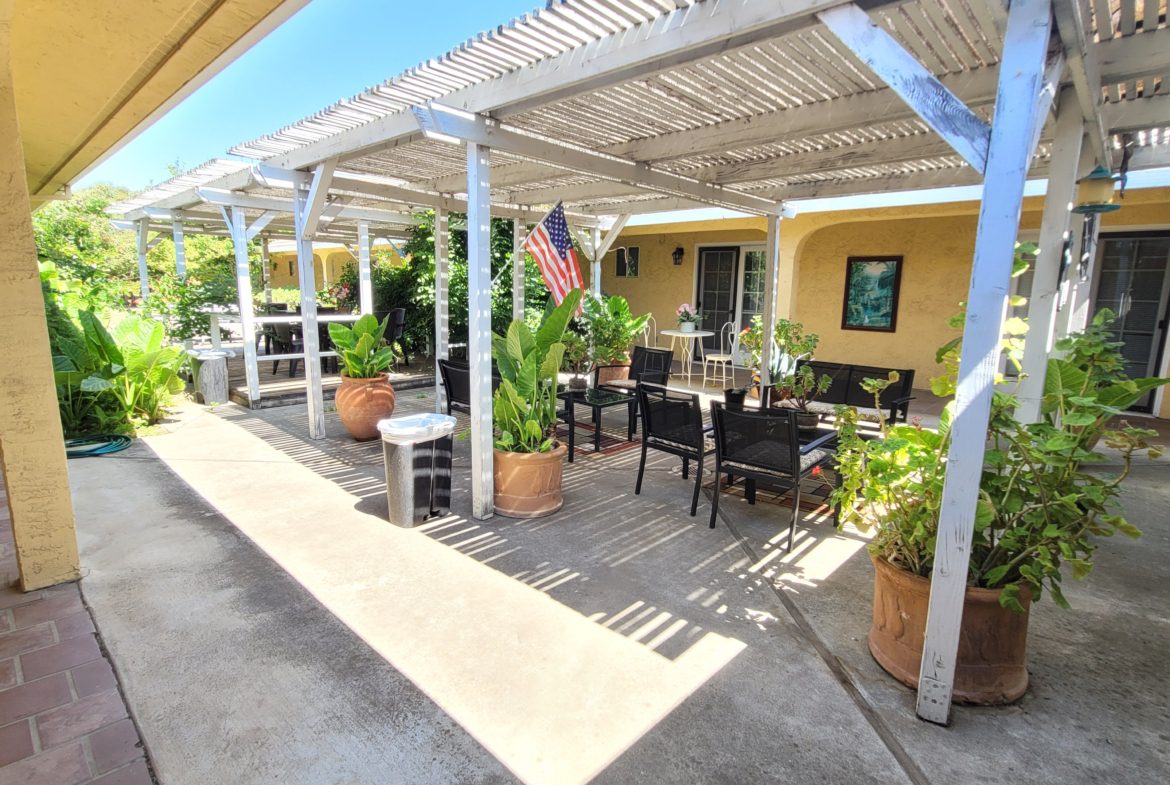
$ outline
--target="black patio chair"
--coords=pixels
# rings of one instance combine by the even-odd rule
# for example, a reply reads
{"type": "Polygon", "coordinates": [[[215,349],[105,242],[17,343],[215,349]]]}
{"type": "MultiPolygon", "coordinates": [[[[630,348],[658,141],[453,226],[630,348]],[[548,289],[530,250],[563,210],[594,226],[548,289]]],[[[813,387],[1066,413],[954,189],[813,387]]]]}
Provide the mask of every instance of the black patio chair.
{"type": "Polygon", "coordinates": [[[403,357],[404,363],[409,368],[409,359],[403,341],[404,332],[406,324],[406,312],[404,308],[393,308],[388,313],[389,319],[389,323],[384,337],[388,345],[397,345],[403,357]]]}
{"type": "MultiPolygon", "coordinates": [[[[787,550],[791,551],[800,502],[800,482],[811,474],[814,468],[827,464],[834,458],[834,450],[821,448],[812,449],[802,454],[797,424],[792,410],[771,409],[731,411],[720,401],[711,401],[711,416],[714,432],[716,457],[715,478],[710,527],[715,527],[720,495],[720,478],[724,474],[745,478],[745,482],[765,481],[793,491],[792,514],[789,528],[787,550]]],[[[749,484],[748,501],[754,503],[754,489],[749,484]]]]}
{"type": "Polygon", "coordinates": [[[696,516],[706,452],[706,443],[699,394],[669,390],[663,385],[642,382],[635,388],[643,426],[641,456],[634,494],[640,494],[648,450],[653,449],[682,457],[682,479],[688,479],[689,464],[692,459],[696,462],[694,489],[691,502],[690,515],[696,516]]]}
{"type": "MultiPolygon", "coordinates": [[[[272,324],[274,348],[277,354],[291,354],[304,352],[300,336],[294,333],[293,326],[286,322],[272,324]]],[[[289,359],[289,377],[295,376],[300,359],[289,359]]],[[[271,373],[276,374],[281,360],[274,360],[271,373]]]]}
{"type": "MultiPolygon", "coordinates": [[[[633,395],[639,382],[645,382],[661,385],[667,385],[672,371],[673,355],[671,350],[640,346],[634,346],[631,356],[628,378],[614,380],[604,383],[599,383],[599,372],[602,368],[623,367],[621,366],[598,366],[594,368],[593,383],[594,388],[626,393],[633,395]]],[[[637,421],[640,416],[638,406],[631,406],[629,412],[628,432],[631,439],[637,432],[637,421]]]]}

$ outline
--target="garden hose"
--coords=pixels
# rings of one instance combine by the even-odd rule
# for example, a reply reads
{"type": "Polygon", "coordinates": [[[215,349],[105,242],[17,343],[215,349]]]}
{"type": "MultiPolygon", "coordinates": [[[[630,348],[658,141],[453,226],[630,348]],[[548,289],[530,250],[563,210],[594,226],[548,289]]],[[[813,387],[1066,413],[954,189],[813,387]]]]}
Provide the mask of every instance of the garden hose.
{"type": "Polygon", "coordinates": [[[127,436],[117,435],[98,435],[94,436],[66,439],[65,444],[68,459],[81,458],[112,454],[126,449],[131,443],[131,439],[127,436]]]}

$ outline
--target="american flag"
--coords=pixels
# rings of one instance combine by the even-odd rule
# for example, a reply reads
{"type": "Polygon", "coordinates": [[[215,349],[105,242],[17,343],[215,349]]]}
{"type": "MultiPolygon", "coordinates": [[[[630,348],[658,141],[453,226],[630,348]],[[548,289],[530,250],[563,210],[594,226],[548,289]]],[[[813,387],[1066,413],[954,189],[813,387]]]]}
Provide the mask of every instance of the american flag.
{"type": "Polygon", "coordinates": [[[567,294],[574,289],[584,288],[579,263],[571,242],[569,228],[564,214],[563,205],[559,202],[536,226],[529,234],[525,242],[525,248],[535,259],[556,304],[560,304],[567,294]]]}

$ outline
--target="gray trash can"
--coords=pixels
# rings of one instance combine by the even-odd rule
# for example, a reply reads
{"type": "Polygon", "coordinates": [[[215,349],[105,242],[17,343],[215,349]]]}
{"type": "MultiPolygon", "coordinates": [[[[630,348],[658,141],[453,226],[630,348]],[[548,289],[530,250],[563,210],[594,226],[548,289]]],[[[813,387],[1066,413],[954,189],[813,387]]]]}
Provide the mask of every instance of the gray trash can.
{"type": "Polygon", "coordinates": [[[454,417],[433,413],[428,413],[381,420],[378,425],[382,440],[387,487],[388,519],[394,525],[410,528],[430,518],[448,514],[450,507],[452,437],[456,421],[454,417]]]}

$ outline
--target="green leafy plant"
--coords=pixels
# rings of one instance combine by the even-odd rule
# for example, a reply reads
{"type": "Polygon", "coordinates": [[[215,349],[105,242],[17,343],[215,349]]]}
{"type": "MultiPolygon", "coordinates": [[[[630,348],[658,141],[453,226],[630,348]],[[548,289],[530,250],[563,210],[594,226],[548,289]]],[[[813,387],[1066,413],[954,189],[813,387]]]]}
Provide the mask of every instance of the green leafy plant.
{"type": "Polygon", "coordinates": [[[572,291],[545,319],[535,334],[520,320],[513,320],[504,335],[493,335],[492,351],[501,379],[493,401],[494,424],[498,435],[494,445],[503,451],[530,453],[550,451],[555,444],[555,435],[558,385],[557,376],[565,354],[565,345],[562,341],[569,322],[577,311],[582,294],[578,288],[572,291]]]}
{"type": "Polygon", "coordinates": [[[90,310],[78,313],[78,324],[72,332],[59,328],[54,347],[53,365],[62,421],[67,436],[97,433],[131,433],[143,426],[158,422],[165,415],[165,406],[171,395],[183,391],[184,385],[177,372],[186,359],[180,347],[165,345],[165,329],[163,323],[129,314],[108,330],[90,310]]]}
{"type": "Polygon", "coordinates": [[[589,296],[584,299],[583,316],[586,337],[589,343],[593,361],[600,366],[629,363],[628,351],[635,338],[644,331],[650,317],[649,313],[634,317],[628,302],[623,296],[600,297],[589,296]]]}
{"type": "Polygon", "coordinates": [[[389,369],[396,360],[394,350],[389,346],[385,345],[384,336],[389,321],[388,317],[380,323],[371,313],[360,317],[351,328],[337,322],[328,322],[329,336],[338,352],[345,375],[355,379],[368,379],[377,377],[389,369]]]}
{"type": "MultiPolygon", "coordinates": [[[[788,402],[790,406],[802,410],[807,410],[808,405],[831,387],[832,379],[826,374],[817,376],[811,367],[798,365],[803,360],[811,360],[819,343],[819,335],[806,331],[802,323],[778,318],[773,333],[770,372],[776,399],[788,402]]],[[[739,345],[749,356],[749,365],[758,377],[763,363],[763,331],[762,316],[756,315],[750,325],[740,332],[739,345]]]]}
{"type": "MultiPolygon", "coordinates": [[[[980,484],[968,581],[973,586],[1000,590],[1000,605],[1020,611],[1024,591],[1038,599],[1046,589],[1060,607],[1068,607],[1061,588],[1063,563],[1078,580],[1090,573],[1096,538],[1119,533],[1136,538],[1141,533],[1118,512],[1120,487],[1137,455],[1160,456],[1163,448],[1148,441],[1156,431],[1109,422],[1149,391],[1170,382],[1167,378],[1129,379],[1123,372],[1123,362],[1109,329],[1114,314],[1103,309],[1085,331],[1056,343],[1060,356],[1049,359],[1039,422],[1024,424],[1014,418],[1018,398],[1001,390],[994,391],[988,433],[989,442],[980,484]],[[1113,475],[1089,469],[1106,458],[1091,449],[1101,439],[1119,453],[1122,469],[1113,475]]],[[[953,399],[944,410],[937,431],[911,424],[891,425],[881,418],[882,439],[862,439],[858,431],[856,410],[840,407],[839,487],[832,496],[840,507],[840,521],[874,533],[869,552],[899,568],[929,578],[933,565],[954,406],[953,399]]],[[[940,349],[939,359],[949,371],[933,387],[953,396],[959,344],[953,341],[940,349]]],[[[876,396],[895,379],[867,379],[863,387],[876,396]]]]}
{"type": "Polygon", "coordinates": [[[592,364],[591,354],[589,344],[585,337],[571,330],[566,330],[562,340],[565,346],[565,351],[561,369],[577,376],[581,376],[588,372],[592,364]]]}

